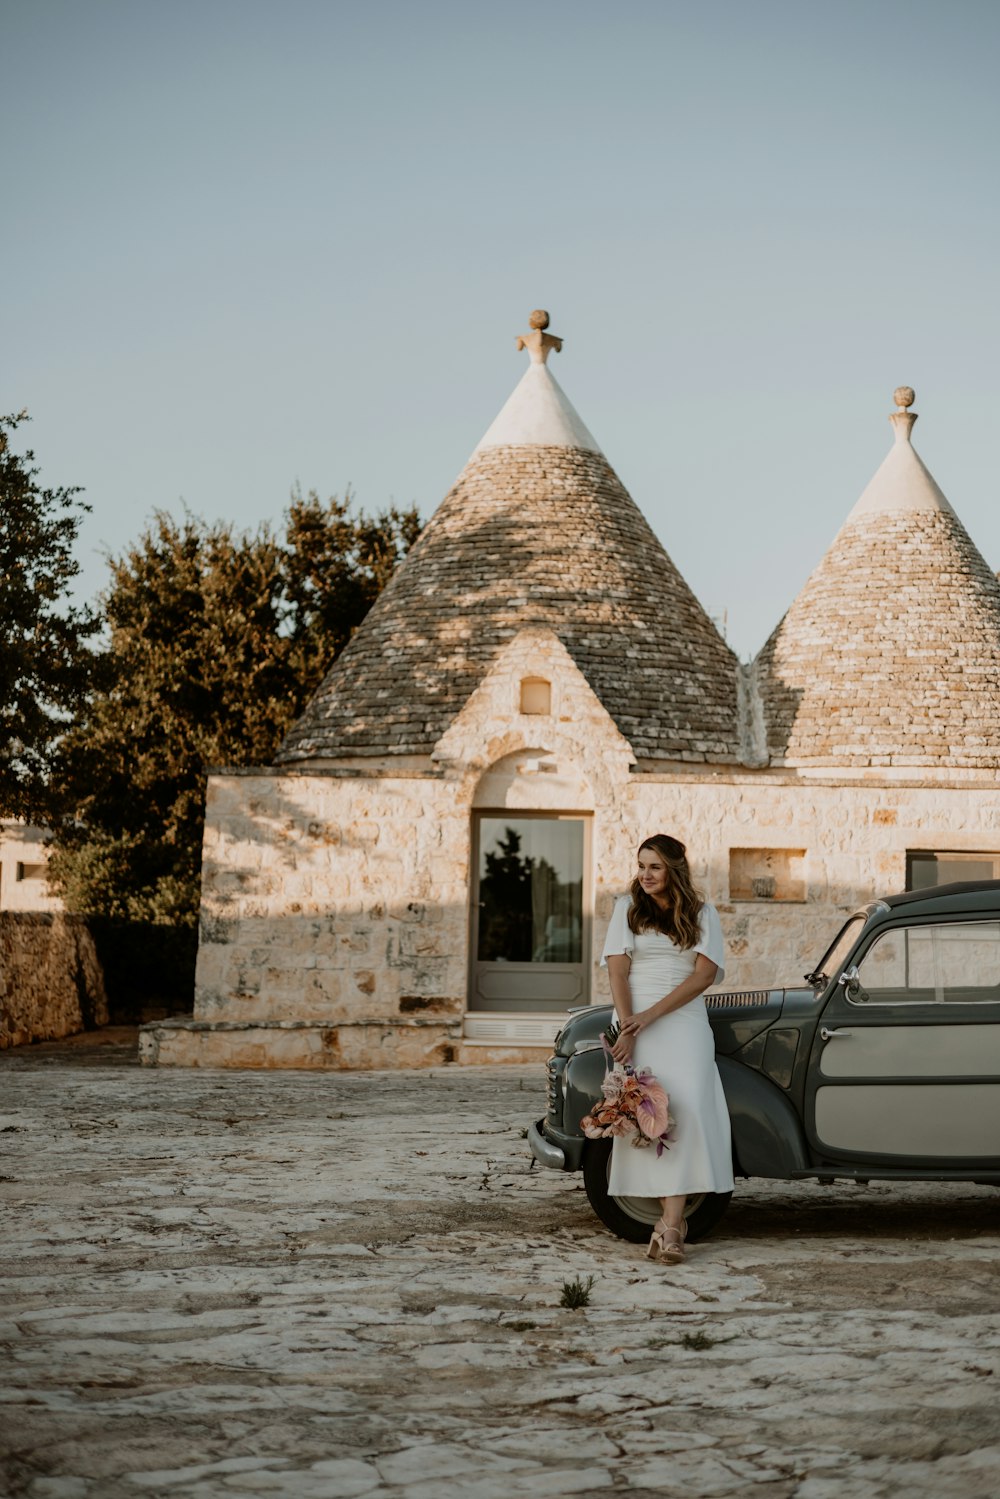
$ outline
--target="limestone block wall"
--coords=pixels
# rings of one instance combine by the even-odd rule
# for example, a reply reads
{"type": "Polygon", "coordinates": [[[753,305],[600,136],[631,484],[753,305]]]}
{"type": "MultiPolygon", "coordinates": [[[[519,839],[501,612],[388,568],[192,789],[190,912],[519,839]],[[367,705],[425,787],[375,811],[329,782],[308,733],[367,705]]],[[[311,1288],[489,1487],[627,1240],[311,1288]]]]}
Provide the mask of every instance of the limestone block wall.
{"type": "Polygon", "coordinates": [[[557,635],[637,753],[697,762],[726,761],[737,753],[736,661],[601,453],[564,447],[529,445],[478,449],[285,741],[280,759],[313,762],[320,756],[367,756],[389,761],[400,755],[432,755],[494,663],[498,646],[534,629],[557,635]]]}
{"type": "MultiPolygon", "coordinates": [[[[905,889],[907,852],[918,849],[1000,853],[1000,785],[994,780],[938,785],[816,782],[768,773],[741,775],[723,781],[637,778],[630,787],[621,823],[610,826],[595,902],[595,944],[600,941],[615,895],[626,887],[637,841],[651,831],[666,830],[685,841],[697,881],[719,909],[730,957],[724,988],[755,988],[777,983],[800,983],[805,972],[813,969],[846,914],[864,901],[905,889]],[[803,900],[731,899],[730,856],[732,848],[802,851],[803,900]]],[[[598,974],[598,991],[606,992],[605,976],[598,974]]]]}
{"type": "Polygon", "coordinates": [[[465,1003],[468,906],[468,818],[448,782],[422,777],[348,777],[267,774],[216,776],[209,783],[204,852],[202,913],[194,1014],[199,1021],[311,1021],[328,1025],[365,1018],[390,1020],[405,1016],[460,1017],[465,1003]]]}
{"type": "Polygon", "coordinates": [[[472,831],[476,808],[591,812],[600,837],[622,803],[633,753],[558,639],[550,630],[525,630],[507,645],[436,748],[434,756],[405,771],[386,763],[302,773],[280,770],[216,775],[209,782],[204,849],[201,927],[193,1025],[146,1033],[142,1053],[147,1060],[253,1065],[278,1065],[409,1065],[450,1060],[456,1055],[467,1005],[472,831]],[[551,686],[551,713],[539,715],[519,712],[521,680],[542,676],[551,686]],[[251,1035],[246,1028],[269,1028],[270,1036],[251,1035]],[[298,1036],[278,1035],[281,1027],[298,1028],[298,1036]]]}
{"type": "Polygon", "coordinates": [[[795,984],[815,965],[849,911],[865,900],[905,888],[907,850],[1000,851],[1000,788],[992,775],[917,784],[880,771],[878,780],[819,779],[791,770],[681,766],[637,769],[631,748],[552,631],[532,629],[509,642],[430,756],[404,767],[388,762],[216,775],[209,782],[194,1022],[145,1036],[146,1060],[207,1065],[397,1066],[472,1059],[461,1038],[468,992],[472,829],[477,810],[575,811],[592,818],[592,1001],[609,995],[599,957],[614,900],[631,882],[637,845],[649,832],[668,831],[686,842],[697,882],[719,908],[729,951],[725,989],[795,984]],[[535,715],[517,710],[525,677],[551,683],[551,712],[535,715]]]}
{"type": "MultiPolygon", "coordinates": [[[[377,778],[267,774],[219,776],[211,781],[205,852],[205,888],[195,1007],[197,1022],[395,1025],[406,1019],[442,1022],[435,1036],[457,1039],[466,1005],[472,796],[452,779],[418,775],[377,778]]],[[[862,901],[905,888],[907,850],[1000,851],[1000,792],[992,785],[927,786],[817,783],[750,774],[725,781],[610,772],[594,812],[593,1000],[607,997],[607,981],[598,959],[614,900],[629,884],[637,843],[649,832],[666,830],[686,841],[696,879],[720,911],[729,951],[725,988],[754,988],[799,981],[816,963],[847,913],[862,901]],[[802,900],[732,898],[730,879],[732,850],[794,851],[802,872],[802,900]]],[[[539,790],[507,777],[522,803],[566,787],[567,776],[539,777],[539,790]]],[[[493,771],[494,785],[506,784],[500,769],[493,771]]]]}
{"type": "Polygon", "coordinates": [[[759,655],[752,676],[759,685],[771,764],[842,766],[940,766],[996,771],[1000,758],[1000,584],[952,509],[877,509],[852,514],[759,655]]]}
{"type": "Polygon", "coordinates": [[[59,913],[5,912],[0,913],[0,1048],[68,1036],[89,1028],[107,1024],[108,1014],[102,972],[85,919],[59,913]]]}

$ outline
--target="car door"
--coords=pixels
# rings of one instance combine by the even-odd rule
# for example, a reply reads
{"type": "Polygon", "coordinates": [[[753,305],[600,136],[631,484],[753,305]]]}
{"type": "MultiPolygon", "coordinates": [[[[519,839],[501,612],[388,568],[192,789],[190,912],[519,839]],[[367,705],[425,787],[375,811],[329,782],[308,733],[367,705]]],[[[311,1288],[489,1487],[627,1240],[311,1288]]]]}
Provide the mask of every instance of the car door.
{"type": "Polygon", "coordinates": [[[837,1161],[877,1161],[899,1169],[953,1170],[995,1165],[1000,1154],[1000,920],[939,918],[907,918],[879,929],[856,957],[857,982],[843,976],[828,997],[812,1042],[805,1102],[805,1124],[812,1146],[820,1156],[837,1161]]]}

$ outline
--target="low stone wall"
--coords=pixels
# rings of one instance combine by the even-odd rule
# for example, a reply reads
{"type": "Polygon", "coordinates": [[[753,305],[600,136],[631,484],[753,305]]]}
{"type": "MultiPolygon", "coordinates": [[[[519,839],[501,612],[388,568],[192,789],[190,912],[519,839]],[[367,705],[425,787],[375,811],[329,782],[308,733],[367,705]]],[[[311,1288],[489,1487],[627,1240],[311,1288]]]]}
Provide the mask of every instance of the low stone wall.
{"type": "Polygon", "coordinates": [[[61,913],[0,912],[0,1048],[63,1037],[108,1023],[108,1011],[102,971],[85,919],[61,913]]]}
{"type": "Polygon", "coordinates": [[[464,1065],[543,1064],[552,1047],[512,1047],[473,1045],[462,1041],[461,1023],[425,1020],[361,1021],[327,1025],[290,1021],[247,1023],[174,1019],[149,1023],[140,1028],[139,1057],[141,1065],[219,1068],[265,1068],[315,1070],[372,1070],[433,1067],[455,1063],[464,1065]]]}

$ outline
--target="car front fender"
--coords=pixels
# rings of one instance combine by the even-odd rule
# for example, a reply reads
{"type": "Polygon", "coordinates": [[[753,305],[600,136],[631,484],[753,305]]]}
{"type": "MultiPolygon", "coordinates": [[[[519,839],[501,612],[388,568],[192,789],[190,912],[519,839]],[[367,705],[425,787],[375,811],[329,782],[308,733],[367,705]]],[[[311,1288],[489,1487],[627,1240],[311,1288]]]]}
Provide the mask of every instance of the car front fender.
{"type": "Polygon", "coordinates": [[[607,1068],[606,1055],[600,1046],[584,1042],[585,1049],[573,1055],[568,1061],[564,1075],[564,1098],[563,1127],[567,1134],[576,1134],[583,1140],[580,1122],[601,1098],[601,1090],[607,1068]]]}
{"type": "Polygon", "coordinates": [[[809,1168],[807,1145],[800,1121],[790,1101],[776,1084],[736,1060],[719,1056],[717,1062],[732,1123],[735,1170],[741,1175],[786,1179],[809,1168]]]}

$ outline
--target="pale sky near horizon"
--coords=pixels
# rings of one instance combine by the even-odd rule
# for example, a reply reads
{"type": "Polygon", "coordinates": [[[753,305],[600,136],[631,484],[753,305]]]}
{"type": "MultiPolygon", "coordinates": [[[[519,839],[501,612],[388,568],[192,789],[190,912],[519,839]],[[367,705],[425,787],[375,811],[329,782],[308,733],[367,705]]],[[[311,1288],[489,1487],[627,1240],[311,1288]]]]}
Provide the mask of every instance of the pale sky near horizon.
{"type": "Polygon", "coordinates": [[[326,495],[352,487],[365,509],[415,502],[430,516],[524,370],[513,340],[540,305],[566,343],[551,368],[682,573],[742,657],[757,651],[826,549],[889,446],[893,387],[916,387],[915,445],[993,569],[1000,569],[1000,507],[993,447],[998,391],[1000,6],[990,1],[659,0],[513,0],[500,7],[473,0],[0,0],[5,155],[0,410],[30,409],[22,446],[33,446],[46,484],[81,484],[93,509],[81,535],[82,593],[92,597],[107,578],[101,549],[120,552],[159,508],[252,526],[279,521],[295,482],[326,495]]]}

